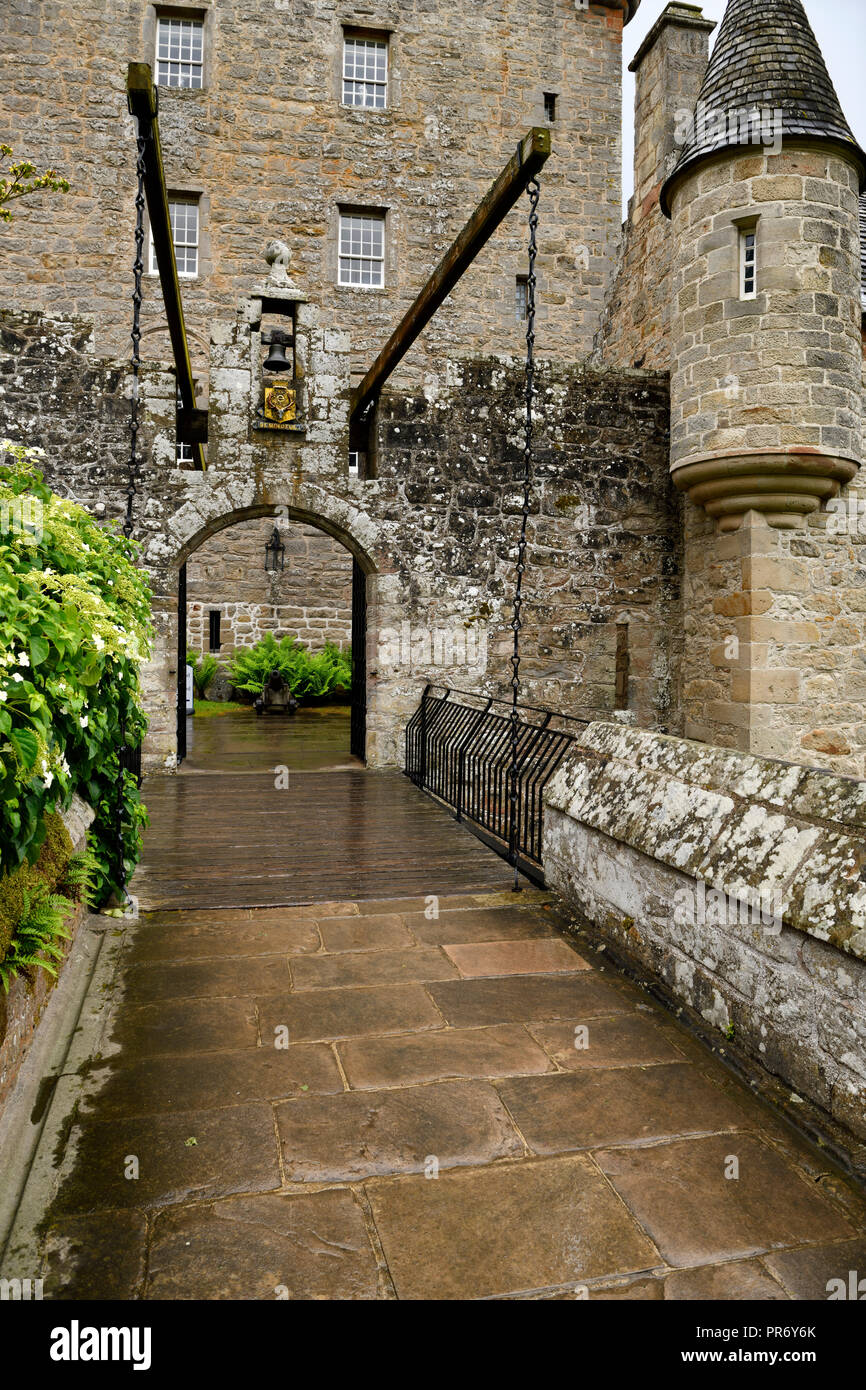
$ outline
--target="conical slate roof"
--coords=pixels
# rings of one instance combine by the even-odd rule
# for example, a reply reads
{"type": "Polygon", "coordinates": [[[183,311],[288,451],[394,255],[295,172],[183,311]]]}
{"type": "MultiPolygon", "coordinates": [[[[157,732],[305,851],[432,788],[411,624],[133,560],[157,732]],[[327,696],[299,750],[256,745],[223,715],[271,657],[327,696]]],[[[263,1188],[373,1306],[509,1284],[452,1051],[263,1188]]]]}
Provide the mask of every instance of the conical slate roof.
{"type": "Polygon", "coordinates": [[[861,164],[861,181],[866,175],[866,157],[855,139],[842,110],[822,54],[800,0],[729,0],[700,92],[694,126],[675,167],[662,189],[659,203],[665,215],[670,216],[670,197],[673,187],[686,169],[724,148],[741,146],[749,140],[745,130],[745,114],[755,109],[782,112],[782,134],[830,141],[847,147],[861,164]],[[739,126],[736,113],[744,113],[739,126]]]}

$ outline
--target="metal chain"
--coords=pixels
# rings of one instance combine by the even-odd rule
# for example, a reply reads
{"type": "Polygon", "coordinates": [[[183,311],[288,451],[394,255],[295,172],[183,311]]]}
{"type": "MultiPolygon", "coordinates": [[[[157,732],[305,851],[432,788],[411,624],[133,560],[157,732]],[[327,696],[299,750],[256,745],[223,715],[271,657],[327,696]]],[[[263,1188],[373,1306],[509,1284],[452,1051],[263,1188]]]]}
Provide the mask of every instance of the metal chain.
{"type": "MultiPolygon", "coordinates": [[[[132,347],[131,363],[132,371],[130,398],[130,448],[123,534],[129,540],[133,530],[133,507],[140,475],[140,461],[138,452],[139,416],[139,388],[142,292],[145,200],[144,187],[146,139],[139,133],[137,140],[137,175],[135,243],[133,304],[132,347]]],[[[121,718],[119,732],[117,786],[116,831],[117,884],[121,895],[126,899],[124,830],[125,814],[125,721],[121,718]]]]}
{"type": "Polygon", "coordinates": [[[523,469],[523,497],[518,549],[513,617],[511,625],[513,633],[512,673],[511,748],[511,763],[509,772],[510,825],[509,830],[509,856],[514,872],[513,892],[519,892],[518,853],[519,770],[518,749],[519,726],[518,703],[519,686],[521,614],[523,602],[522,583],[526,565],[527,530],[531,499],[533,415],[535,363],[534,359],[536,296],[535,262],[537,254],[538,207],[540,188],[538,180],[533,178],[526,188],[530,200],[527,293],[527,311],[523,469]]]}
{"type": "Polygon", "coordinates": [[[143,260],[144,235],[144,211],[145,207],[144,184],[146,139],[139,134],[137,141],[137,192],[135,202],[136,213],[133,305],[131,406],[130,415],[130,453],[126,494],[126,505],[123,533],[127,538],[131,537],[133,529],[133,505],[140,473],[140,461],[138,453],[139,411],[139,386],[143,260]]]}

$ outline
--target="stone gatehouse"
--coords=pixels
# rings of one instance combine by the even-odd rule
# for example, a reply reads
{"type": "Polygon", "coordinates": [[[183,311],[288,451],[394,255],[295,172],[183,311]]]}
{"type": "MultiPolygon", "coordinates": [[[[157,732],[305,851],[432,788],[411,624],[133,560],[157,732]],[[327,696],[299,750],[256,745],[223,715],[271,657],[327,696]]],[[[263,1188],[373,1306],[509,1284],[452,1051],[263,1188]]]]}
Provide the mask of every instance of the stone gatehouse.
{"type": "MultiPolygon", "coordinates": [[[[135,143],[122,88],[128,59],[152,61],[199,404],[210,411],[206,473],[196,472],[175,444],[175,393],[156,277],[146,274],[143,393],[146,458],[135,523],[154,582],[159,645],[148,679],[150,761],[173,762],[179,570],[189,560],[194,642],[204,643],[203,612],[258,604],[259,564],[232,554],[233,536],[258,536],[282,522],[289,546],[308,545],[310,525],[339,544],[366,577],[367,759],[399,762],[404,722],[428,679],[495,693],[507,687],[510,609],[518,514],[526,223],[516,210],[504,221],[392,379],[380,401],[368,470],[349,467],[350,396],[366,367],[529,124],[548,124],[554,149],[543,174],[539,239],[538,408],[523,669],[526,698],[570,712],[618,712],[648,728],[860,775],[866,773],[862,440],[862,353],[858,213],[865,158],[848,125],[799,0],[775,0],[765,11],[731,0],[710,59],[711,25],[694,6],[670,3],[637,52],[635,195],[619,235],[621,38],[638,0],[543,0],[491,6],[281,3],[279,25],[293,36],[291,61],[274,33],[272,4],[110,5],[89,25],[77,0],[46,7],[24,0],[4,15],[7,105],[0,136],[71,177],[72,192],[43,209],[23,204],[4,234],[1,427],[7,435],[44,445],[49,479],[107,517],[120,515],[128,450],[126,390],[135,143]],[[269,435],[260,429],[265,330],[289,314],[304,388],[303,432],[269,435]],[[750,100],[774,115],[766,138],[711,117],[750,100]],[[274,236],[286,241],[291,262],[264,275],[261,254],[274,236]],[[170,56],[175,23],[193,37],[185,59],[170,56]],[[217,583],[220,599],[197,592],[204,571],[217,583]]],[[[274,625],[346,624],[347,579],[332,594],[261,598],[274,625]]]]}

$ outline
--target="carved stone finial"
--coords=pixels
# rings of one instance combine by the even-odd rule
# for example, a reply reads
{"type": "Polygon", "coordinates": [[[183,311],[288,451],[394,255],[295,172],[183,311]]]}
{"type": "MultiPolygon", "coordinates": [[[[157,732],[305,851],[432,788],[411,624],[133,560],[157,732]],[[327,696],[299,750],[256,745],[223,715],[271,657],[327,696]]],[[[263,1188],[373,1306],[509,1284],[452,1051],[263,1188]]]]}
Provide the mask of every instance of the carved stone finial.
{"type": "Polygon", "coordinates": [[[290,250],[286,243],[278,239],[272,239],[266,249],[265,258],[270,266],[270,280],[277,284],[284,285],[289,284],[288,269],[291,255],[290,250]]]}

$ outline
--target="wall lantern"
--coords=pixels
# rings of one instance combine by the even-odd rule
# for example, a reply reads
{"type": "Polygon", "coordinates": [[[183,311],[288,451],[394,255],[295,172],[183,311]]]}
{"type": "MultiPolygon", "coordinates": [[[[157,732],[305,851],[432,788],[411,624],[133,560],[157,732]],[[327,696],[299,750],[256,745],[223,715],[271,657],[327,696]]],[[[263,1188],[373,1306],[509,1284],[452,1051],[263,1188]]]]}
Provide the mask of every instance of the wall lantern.
{"type": "Polygon", "coordinates": [[[278,527],[275,525],[271,536],[265,547],[265,570],[271,572],[282,571],[284,567],[285,546],[282,542],[278,527]]]}

